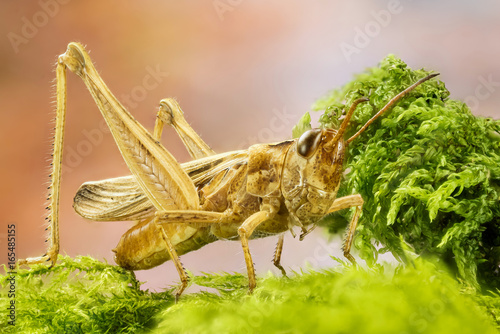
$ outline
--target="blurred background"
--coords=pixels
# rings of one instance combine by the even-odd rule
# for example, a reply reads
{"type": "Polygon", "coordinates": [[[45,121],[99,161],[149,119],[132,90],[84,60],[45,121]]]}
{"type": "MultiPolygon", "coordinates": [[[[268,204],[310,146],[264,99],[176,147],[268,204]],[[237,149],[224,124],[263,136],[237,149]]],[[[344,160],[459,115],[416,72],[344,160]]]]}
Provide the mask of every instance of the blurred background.
{"type": "MultiPolygon", "coordinates": [[[[163,1],[92,1],[42,0],[38,1],[0,1],[0,179],[0,263],[7,263],[7,224],[16,225],[16,255],[17,259],[44,254],[44,223],[54,111],[55,60],[72,40],[85,44],[98,70],[111,90],[143,125],[152,130],[159,101],[166,97],[176,97],[192,126],[215,151],[220,152],[247,147],[257,142],[271,142],[290,138],[292,127],[317,98],[351,80],[353,75],[375,65],[389,53],[396,54],[412,67],[439,71],[453,98],[466,101],[477,115],[500,118],[500,2],[492,0],[473,1],[453,1],[367,0],[353,1],[217,0],[193,2],[163,1]]],[[[87,222],[72,210],[72,198],[82,182],[126,175],[128,171],[91,97],[79,78],[68,73],[68,108],[60,217],[61,254],[88,255],[114,263],[112,250],[132,222],[87,222]]],[[[286,270],[305,268],[307,262],[314,267],[333,266],[334,262],[328,255],[340,256],[340,235],[329,239],[319,229],[300,242],[287,234],[282,262],[286,270]]],[[[194,273],[225,271],[247,273],[239,242],[220,241],[181,257],[185,267],[194,273]]],[[[179,281],[173,263],[169,262],[157,268],[136,273],[139,279],[147,282],[144,287],[159,290],[179,281]]],[[[277,237],[251,241],[250,245],[258,275],[269,271],[278,272],[271,263],[277,237]]],[[[190,159],[174,131],[165,131],[163,144],[182,162],[190,159]]]]}

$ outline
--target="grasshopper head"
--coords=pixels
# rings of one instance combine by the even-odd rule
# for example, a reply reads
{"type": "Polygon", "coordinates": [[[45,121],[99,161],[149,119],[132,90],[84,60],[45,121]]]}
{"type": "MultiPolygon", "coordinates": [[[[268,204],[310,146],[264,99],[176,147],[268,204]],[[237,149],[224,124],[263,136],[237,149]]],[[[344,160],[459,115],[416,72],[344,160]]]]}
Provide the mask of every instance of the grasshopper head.
{"type": "Polygon", "coordinates": [[[326,128],[322,129],[317,128],[306,131],[297,141],[295,147],[291,149],[287,157],[285,169],[285,184],[286,182],[286,169],[295,170],[295,176],[293,182],[300,181],[296,184],[306,185],[322,191],[330,193],[332,192],[336,193],[340,182],[340,177],[342,173],[346,142],[343,137],[351,117],[358,104],[369,100],[366,98],[362,98],[355,101],[350,108],[344,120],[338,130],[326,128]]]}
{"type": "Polygon", "coordinates": [[[289,150],[286,158],[281,180],[283,196],[288,210],[295,219],[297,225],[305,226],[315,222],[325,214],[335,199],[343,171],[343,164],[345,152],[345,142],[343,137],[338,135],[338,131],[331,129],[313,129],[304,133],[289,150]]]}
{"type": "Polygon", "coordinates": [[[325,214],[335,199],[343,172],[343,167],[346,143],[343,136],[349,121],[357,105],[368,100],[366,97],[353,102],[343,122],[338,130],[330,129],[312,129],[305,132],[290,149],[286,157],[282,181],[282,192],[289,211],[303,226],[314,222],[325,214]]]}
{"type": "Polygon", "coordinates": [[[342,172],[345,148],[345,143],[343,137],[338,135],[338,131],[331,129],[313,129],[304,133],[298,140],[296,146],[296,160],[302,160],[303,172],[303,180],[309,185],[320,190],[329,192],[338,188],[338,178],[342,172]]]}

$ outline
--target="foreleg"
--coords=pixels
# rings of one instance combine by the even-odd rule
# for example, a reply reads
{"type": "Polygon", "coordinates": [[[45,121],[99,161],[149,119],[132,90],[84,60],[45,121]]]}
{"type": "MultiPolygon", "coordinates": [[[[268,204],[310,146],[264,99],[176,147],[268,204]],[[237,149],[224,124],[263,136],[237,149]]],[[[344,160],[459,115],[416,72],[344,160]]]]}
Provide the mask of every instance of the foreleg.
{"type": "Polygon", "coordinates": [[[274,256],[273,260],[273,264],[281,271],[282,275],[286,277],[286,272],[280,263],[281,259],[282,252],[284,240],[284,234],[281,234],[279,237],[276,247],[274,256]]]}
{"type": "Polygon", "coordinates": [[[356,210],[346,231],[342,247],[344,255],[351,263],[355,264],[356,262],[354,258],[350,253],[351,248],[353,240],[359,217],[361,212],[362,206],[364,202],[361,195],[357,194],[339,198],[334,201],[328,212],[329,213],[352,207],[356,207],[356,210]]]}

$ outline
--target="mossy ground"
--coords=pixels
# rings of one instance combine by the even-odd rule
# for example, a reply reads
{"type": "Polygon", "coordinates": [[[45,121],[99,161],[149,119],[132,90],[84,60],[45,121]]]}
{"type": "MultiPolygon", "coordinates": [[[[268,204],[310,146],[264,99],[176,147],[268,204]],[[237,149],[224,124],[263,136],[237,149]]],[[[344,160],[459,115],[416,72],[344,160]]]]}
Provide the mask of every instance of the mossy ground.
{"type": "Polygon", "coordinates": [[[214,291],[184,294],[176,305],[171,290],[160,293],[142,291],[132,274],[116,266],[108,265],[88,257],[62,257],[52,270],[43,265],[36,266],[31,270],[18,270],[16,276],[16,325],[8,325],[7,309],[11,299],[7,295],[9,275],[1,276],[0,326],[4,333],[245,333],[497,333],[496,326],[500,325],[500,297],[495,294],[478,294],[432,263],[418,259],[408,267],[375,266],[370,269],[356,268],[340,262],[336,268],[319,271],[310,270],[299,273],[290,273],[289,278],[270,275],[258,277],[258,286],[252,295],[247,295],[247,275],[223,273],[192,277],[192,284],[210,288],[214,291]]]}

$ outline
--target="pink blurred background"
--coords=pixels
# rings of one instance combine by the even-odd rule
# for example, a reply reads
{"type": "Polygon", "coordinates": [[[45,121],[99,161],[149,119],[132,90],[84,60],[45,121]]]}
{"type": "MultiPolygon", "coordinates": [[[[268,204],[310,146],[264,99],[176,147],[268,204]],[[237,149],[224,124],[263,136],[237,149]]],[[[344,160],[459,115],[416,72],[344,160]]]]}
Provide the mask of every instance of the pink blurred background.
{"type": "MultiPolygon", "coordinates": [[[[253,1],[219,0],[199,2],[153,1],[92,1],[43,0],[39,1],[0,1],[0,82],[1,120],[0,263],[7,262],[7,224],[16,224],[16,255],[18,259],[42,254],[44,250],[44,223],[54,111],[54,66],[58,55],[64,52],[68,42],[77,41],[86,45],[97,68],[114,94],[128,106],[131,113],[145,126],[152,129],[159,100],[166,97],[177,97],[189,122],[217,152],[243,148],[258,142],[271,142],[289,138],[292,127],[317,98],[351,80],[353,74],[375,65],[387,54],[395,53],[413,67],[439,71],[453,98],[469,102],[475,114],[499,118],[500,90],[500,3],[496,1],[367,1],[253,1]],[[151,81],[151,72],[157,72],[156,80],[151,81]]],[[[110,135],[101,130],[102,118],[80,78],[68,73],[68,109],[60,218],[62,254],[89,255],[114,263],[111,250],[132,223],[128,222],[93,223],[83,220],[72,210],[72,197],[83,182],[129,174],[110,135]]],[[[328,254],[340,256],[340,235],[327,241],[323,231],[317,231],[302,242],[287,236],[282,263],[287,270],[304,268],[306,261],[317,267],[334,265],[328,254]]],[[[246,272],[240,243],[221,241],[182,257],[185,267],[195,273],[225,271],[246,272]]],[[[250,243],[258,274],[263,275],[269,270],[277,272],[271,262],[277,238],[267,238],[250,243]]],[[[144,287],[160,289],[179,280],[171,262],[157,268],[137,273],[140,280],[149,282],[144,287]]],[[[181,162],[189,160],[189,156],[173,131],[165,131],[163,143],[181,162]]]]}

